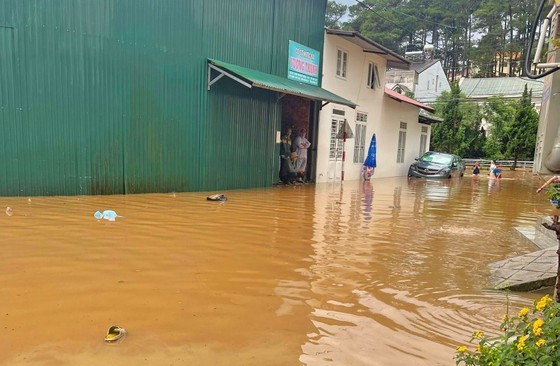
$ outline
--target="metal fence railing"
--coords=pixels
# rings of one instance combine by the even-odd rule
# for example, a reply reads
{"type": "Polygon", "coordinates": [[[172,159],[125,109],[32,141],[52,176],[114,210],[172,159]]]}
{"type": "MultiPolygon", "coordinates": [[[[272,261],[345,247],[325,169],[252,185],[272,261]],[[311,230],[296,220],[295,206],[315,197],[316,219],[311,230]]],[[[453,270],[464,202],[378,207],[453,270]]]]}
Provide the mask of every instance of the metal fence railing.
{"type": "MultiPolygon", "coordinates": [[[[491,163],[491,160],[479,159],[473,159],[465,158],[462,159],[466,166],[473,166],[475,162],[478,162],[480,167],[488,169],[491,163]]],[[[517,161],[516,165],[516,169],[531,170],[533,169],[534,161],[517,161]]],[[[514,160],[496,160],[496,162],[500,167],[505,168],[510,168],[513,166],[514,160]]]]}

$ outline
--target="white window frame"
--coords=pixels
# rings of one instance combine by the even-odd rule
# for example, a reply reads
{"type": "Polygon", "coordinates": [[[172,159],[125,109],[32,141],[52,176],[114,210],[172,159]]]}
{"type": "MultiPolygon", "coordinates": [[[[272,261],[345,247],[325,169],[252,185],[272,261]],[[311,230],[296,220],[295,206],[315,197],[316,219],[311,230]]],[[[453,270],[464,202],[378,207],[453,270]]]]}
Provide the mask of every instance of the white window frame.
{"type": "Polygon", "coordinates": [[[368,71],[367,84],[368,88],[375,90],[381,88],[381,83],[380,76],[378,68],[376,64],[372,62],[368,62],[368,71]]]}
{"type": "Polygon", "coordinates": [[[347,75],[347,70],[348,70],[347,66],[348,62],[348,52],[345,51],[341,49],[337,49],[337,55],[336,72],[336,76],[343,79],[346,79],[347,75]]]}
{"type": "Polygon", "coordinates": [[[397,159],[397,163],[400,164],[404,163],[404,159],[406,146],[406,135],[407,123],[405,122],[400,122],[400,126],[398,138],[397,159]]]}
{"type": "Polygon", "coordinates": [[[354,153],[353,162],[357,164],[363,164],[365,157],[365,146],[367,126],[367,113],[357,112],[356,115],[355,132],[356,130],[354,141],[354,153]]]}
{"type": "Polygon", "coordinates": [[[420,140],[419,157],[423,155],[426,151],[427,139],[428,136],[427,132],[427,128],[426,126],[422,126],[422,131],[420,136],[420,140]],[[425,130],[426,127],[426,132],[425,130]]]}
{"type": "Polygon", "coordinates": [[[344,123],[344,116],[338,115],[332,115],[331,120],[330,138],[329,153],[329,158],[331,161],[338,160],[342,160],[342,143],[337,137],[339,131],[344,123]]]}

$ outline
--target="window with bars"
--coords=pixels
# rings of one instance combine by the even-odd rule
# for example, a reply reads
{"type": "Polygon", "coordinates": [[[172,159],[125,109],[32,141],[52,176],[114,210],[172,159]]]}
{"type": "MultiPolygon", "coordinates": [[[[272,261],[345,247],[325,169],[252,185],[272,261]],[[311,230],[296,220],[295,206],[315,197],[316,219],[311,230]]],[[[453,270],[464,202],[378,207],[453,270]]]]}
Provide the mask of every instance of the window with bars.
{"type": "Polygon", "coordinates": [[[378,89],[381,87],[381,83],[380,76],[377,65],[373,63],[369,63],[368,66],[368,71],[367,86],[372,89],[378,89]]]}
{"type": "Polygon", "coordinates": [[[360,163],[360,164],[364,162],[365,144],[365,140],[366,130],[367,124],[364,122],[367,122],[367,115],[359,113],[356,116],[363,115],[363,119],[360,121],[358,117],[355,128],[356,131],[355,136],[354,154],[353,161],[355,163],[360,163]]]}
{"type": "Polygon", "coordinates": [[[403,163],[404,161],[405,152],[406,138],[406,133],[407,123],[403,122],[400,122],[400,128],[398,141],[397,156],[397,163],[403,163]]]}
{"type": "Polygon", "coordinates": [[[334,159],[338,160],[342,158],[342,153],[339,148],[339,141],[337,138],[337,134],[340,128],[340,127],[345,121],[334,118],[331,121],[331,126],[330,135],[331,133],[330,143],[329,158],[334,160],[334,159]]]}
{"type": "Polygon", "coordinates": [[[338,51],[337,49],[337,62],[336,75],[342,78],[346,78],[347,62],[348,56],[347,52],[343,51],[339,49],[338,51]]]}

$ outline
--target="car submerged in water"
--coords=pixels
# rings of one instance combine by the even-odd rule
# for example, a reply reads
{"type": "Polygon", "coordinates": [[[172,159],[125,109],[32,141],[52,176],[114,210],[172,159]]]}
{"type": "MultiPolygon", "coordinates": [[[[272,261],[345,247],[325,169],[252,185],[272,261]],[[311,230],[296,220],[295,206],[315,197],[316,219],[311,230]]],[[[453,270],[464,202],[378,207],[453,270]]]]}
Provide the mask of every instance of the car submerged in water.
{"type": "Polygon", "coordinates": [[[452,154],[428,151],[419,158],[415,159],[416,161],[409,167],[408,174],[409,177],[429,178],[444,178],[461,177],[464,175],[465,167],[461,157],[452,154]]]}

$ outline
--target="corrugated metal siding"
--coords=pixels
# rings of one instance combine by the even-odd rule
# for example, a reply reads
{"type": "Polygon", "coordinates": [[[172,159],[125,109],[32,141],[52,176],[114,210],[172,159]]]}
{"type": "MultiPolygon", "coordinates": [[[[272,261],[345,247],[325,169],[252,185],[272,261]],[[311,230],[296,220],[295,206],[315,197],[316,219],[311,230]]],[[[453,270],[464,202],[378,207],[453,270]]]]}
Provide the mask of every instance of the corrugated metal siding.
{"type": "Polygon", "coordinates": [[[286,76],[288,38],[321,51],[325,0],[165,0],[25,0],[2,0],[0,4],[0,151],[0,195],[58,195],[188,191],[208,189],[263,186],[275,181],[277,173],[274,132],[279,129],[278,106],[275,93],[249,90],[219,81],[210,93],[206,91],[206,58],[212,57],[279,75],[286,76]],[[215,180],[220,173],[227,175],[224,159],[241,172],[215,180]],[[250,149],[250,154],[226,154],[241,146],[250,149]],[[208,108],[208,95],[213,98],[208,108]]]}
{"type": "MultiPolygon", "coordinates": [[[[281,130],[281,106],[277,93],[251,89],[224,78],[213,86],[209,98],[207,141],[213,141],[207,150],[206,169],[204,184],[208,189],[253,187],[267,187],[278,180],[278,147],[275,141],[275,132],[281,130]]],[[[322,52],[324,21],[326,1],[310,0],[279,0],[273,1],[251,0],[235,0],[229,1],[211,0],[205,2],[205,31],[208,57],[286,78],[288,65],[288,42],[292,39],[322,52]],[[229,34],[226,39],[222,34],[229,34]],[[224,12],[230,16],[223,17],[224,12]]]]}
{"type": "Polygon", "coordinates": [[[246,88],[229,79],[222,79],[219,93],[212,93],[209,106],[208,140],[213,142],[206,147],[206,154],[208,161],[205,177],[204,186],[211,190],[225,187],[232,188],[267,187],[278,180],[278,155],[276,151],[275,132],[280,124],[280,102],[276,103],[276,94],[262,90],[246,88]]]}
{"type": "MultiPolygon", "coordinates": [[[[271,73],[282,76],[287,76],[288,60],[288,41],[291,40],[307,46],[320,52],[322,61],[322,56],[324,40],[324,17],[326,10],[326,1],[315,1],[311,0],[295,1],[287,1],[277,0],[275,4],[274,20],[275,28],[273,42],[276,46],[273,50],[273,61],[271,73]]],[[[321,72],[319,76],[321,79],[321,72]]]]}
{"type": "Polygon", "coordinates": [[[0,23],[0,59],[0,121],[12,121],[9,123],[0,123],[0,131],[2,135],[2,141],[0,149],[2,156],[0,175],[0,191],[7,195],[17,195],[19,190],[18,153],[18,147],[16,137],[18,133],[17,129],[20,124],[20,111],[18,107],[20,102],[16,95],[15,90],[19,80],[15,73],[16,69],[14,65],[15,61],[14,29],[9,27],[9,23],[4,22],[0,23]]]}

